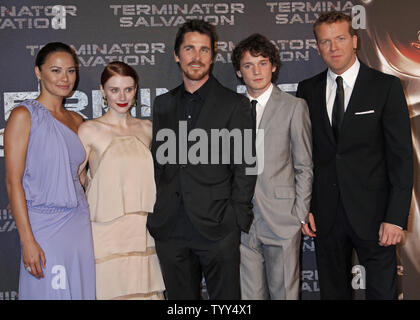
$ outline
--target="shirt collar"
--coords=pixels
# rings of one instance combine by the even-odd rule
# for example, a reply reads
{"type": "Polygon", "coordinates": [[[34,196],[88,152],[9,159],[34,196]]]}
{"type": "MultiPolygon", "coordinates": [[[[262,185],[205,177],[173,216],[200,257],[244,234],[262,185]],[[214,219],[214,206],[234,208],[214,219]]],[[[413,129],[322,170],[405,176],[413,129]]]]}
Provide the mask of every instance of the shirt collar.
{"type": "Polygon", "coordinates": [[[185,85],[182,86],[182,93],[184,97],[190,95],[198,97],[203,101],[205,101],[209,91],[211,85],[209,84],[213,81],[213,77],[210,73],[209,79],[198,89],[192,94],[187,91],[186,92],[185,85]]]}
{"type": "MultiPolygon", "coordinates": [[[[340,76],[343,78],[343,83],[348,86],[352,88],[353,88],[360,68],[360,63],[356,56],[356,59],[353,65],[347,70],[342,74],[340,76]]],[[[331,71],[331,69],[328,69],[328,77],[330,81],[334,84],[336,83],[336,78],[338,75],[331,71]]]]}
{"type": "Polygon", "coordinates": [[[273,84],[271,83],[268,89],[262,94],[259,97],[255,98],[251,97],[248,92],[247,90],[246,95],[248,97],[250,101],[255,100],[257,100],[258,104],[260,104],[263,108],[266,105],[271,95],[273,88],[273,84]]]}

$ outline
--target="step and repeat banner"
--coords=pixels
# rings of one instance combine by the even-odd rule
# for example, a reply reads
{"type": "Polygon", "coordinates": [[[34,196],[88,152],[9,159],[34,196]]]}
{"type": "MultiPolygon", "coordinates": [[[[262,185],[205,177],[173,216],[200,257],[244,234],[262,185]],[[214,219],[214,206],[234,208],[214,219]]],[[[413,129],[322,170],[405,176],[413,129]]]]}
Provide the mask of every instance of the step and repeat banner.
{"type": "MultiPolygon", "coordinates": [[[[182,0],[176,1],[154,0],[121,0],[61,1],[1,0],[0,5],[0,36],[2,48],[0,52],[0,260],[0,300],[18,300],[18,281],[20,254],[19,238],[15,223],[8,209],[9,202],[4,181],[5,177],[3,139],[2,133],[11,110],[20,101],[37,97],[38,91],[34,68],[35,57],[42,46],[49,42],[58,41],[71,45],[78,55],[80,63],[80,79],[76,90],[71,98],[66,100],[66,107],[89,119],[101,116],[104,112],[102,99],[99,89],[100,75],[104,67],[111,61],[119,60],[133,66],[140,76],[140,89],[137,106],[132,111],[134,116],[150,119],[153,99],[181,83],[181,75],[173,57],[173,47],[177,29],[188,19],[203,19],[215,25],[219,36],[218,51],[213,73],[226,86],[240,93],[245,93],[245,87],[236,79],[231,62],[231,55],[236,43],[253,33],[257,32],[265,35],[278,47],[282,64],[277,85],[283,90],[294,94],[299,81],[322,71],[326,67],[317,52],[311,26],[322,11],[340,10],[353,15],[360,37],[359,58],[369,65],[384,72],[396,75],[402,80],[410,107],[415,151],[415,183],[409,229],[399,251],[400,297],[406,299],[420,299],[420,253],[419,180],[420,82],[420,2],[416,0],[395,0],[271,1],[254,0],[230,1],[182,0]]],[[[302,242],[301,299],[320,299],[313,240],[305,237],[302,242]]],[[[355,294],[363,299],[363,290],[355,294]]],[[[358,282],[363,289],[363,278],[358,282]]]]}

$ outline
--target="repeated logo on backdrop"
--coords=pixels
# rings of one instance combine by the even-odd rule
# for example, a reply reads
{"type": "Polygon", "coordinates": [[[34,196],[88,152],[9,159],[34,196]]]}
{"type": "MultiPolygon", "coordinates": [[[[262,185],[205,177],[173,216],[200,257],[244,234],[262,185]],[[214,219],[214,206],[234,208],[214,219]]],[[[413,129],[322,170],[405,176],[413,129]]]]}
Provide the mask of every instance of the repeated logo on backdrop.
{"type": "Polygon", "coordinates": [[[17,300],[18,294],[16,291],[0,291],[0,300],[17,300]]]}
{"type": "Polygon", "coordinates": [[[12,216],[7,209],[0,209],[0,233],[5,232],[11,232],[17,230],[16,227],[16,225],[14,221],[12,216]]]}
{"type": "Polygon", "coordinates": [[[188,20],[193,19],[202,19],[216,25],[235,25],[235,19],[237,16],[245,13],[245,4],[238,2],[233,3],[228,2],[224,3],[170,3],[164,4],[160,3],[152,4],[121,4],[109,5],[109,8],[112,12],[114,16],[118,18],[119,26],[123,28],[148,27],[156,28],[169,27],[178,27],[188,20]]]}
{"type": "MultiPolygon", "coordinates": [[[[157,62],[157,55],[161,55],[166,53],[165,47],[166,47],[165,43],[159,42],[155,42],[149,43],[145,42],[143,43],[93,43],[71,44],[78,56],[81,67],[95,67],[100,66],[104,67],[109,63],[116,60],[124,62],[132,66],[155,65],[157,62]]],[[[26,49],[30,51],[31,56],[35,56],[37,52],[44,46],[35,44],[33,45],[27,45],[26,49]]]]}
{"type": "Polygon", "coordinates": [[[270,13],[273,14],[274,20],[276,24],[313,24],[320,14],[320,13],[333,10],[342,11],[350,14],[353,6],[352,1],[315,1],[317,2],[309,1],[284,1],[280,2],[267,2],[266,5],[270,13]]]}
{"type": "Polygon", "coordinates": [[[0,30],[15,29],[61,29],[66,29],[68,17],[77,16],[77,6],[73,5],[60,5],[50,5],[46,6],[42,5],[20,6],[12,5],[14,6],[0,6],[0,30]]]}
{"type": "Polygon", "coordinates": [[[302,295],[307,294],[311,294],[318,293],[319,291],[318,272],[316,268],[316,263],[312,260],[308,261],[308,257],[314,255],[315,249],[315,244],[312,238],[303,235],[302,240],[302,247],[301,251],[302,255],[302,265],[305,265],[305,268],[302,268],[301,273],[301,291],[302,295]]]}

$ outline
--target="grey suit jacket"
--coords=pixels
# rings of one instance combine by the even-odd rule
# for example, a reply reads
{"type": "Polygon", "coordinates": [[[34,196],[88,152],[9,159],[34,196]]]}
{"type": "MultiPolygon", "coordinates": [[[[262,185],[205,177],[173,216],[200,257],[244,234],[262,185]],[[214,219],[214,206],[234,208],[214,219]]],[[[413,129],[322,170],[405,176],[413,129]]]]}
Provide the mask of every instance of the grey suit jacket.
{"type": "MultiPolygon", "coordinates": [[[[262,172],[258,175],[254,198],[263,218],[273,232],[278,236],[285,239],[292,237],[301,228],[301,221],[306,221],[310,206],[313,175],[311,126],[308,108],[305,101],[282,91],[275,85],[266,106],[258,129],[264,129],[264,167],[262,172]]],[[[258,135],[263,134],[259,130],[258,135]]],[[[262,161],[259,155],[258,161],[262,161]]]]}

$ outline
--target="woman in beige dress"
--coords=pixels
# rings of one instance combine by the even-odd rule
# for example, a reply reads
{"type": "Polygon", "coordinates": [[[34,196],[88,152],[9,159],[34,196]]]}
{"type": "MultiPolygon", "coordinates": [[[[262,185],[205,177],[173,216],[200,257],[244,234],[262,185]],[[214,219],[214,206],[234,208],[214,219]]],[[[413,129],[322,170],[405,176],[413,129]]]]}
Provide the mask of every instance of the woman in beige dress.
{"type": "Polygon", "coordinates": [[[150,149],[152,134],[152,126],[150,121],[133,118],[129,111],[135,102],[138,85],[138,77],[134,69],[122,62],[112,62],[106,67],[101,76],[101,91],[108,110],[102,117],[83,123],[79,128],[78,133],[86,152],[86,157],[79,169],[80,179],[85,184],[87,199],[89,204],[94,246],[96,273],[96,299],[163,299],[164,285],[153,239],[146,228],[147,214],[152,213],[155,200],[155,187],[153,161],[150,149]]]}

